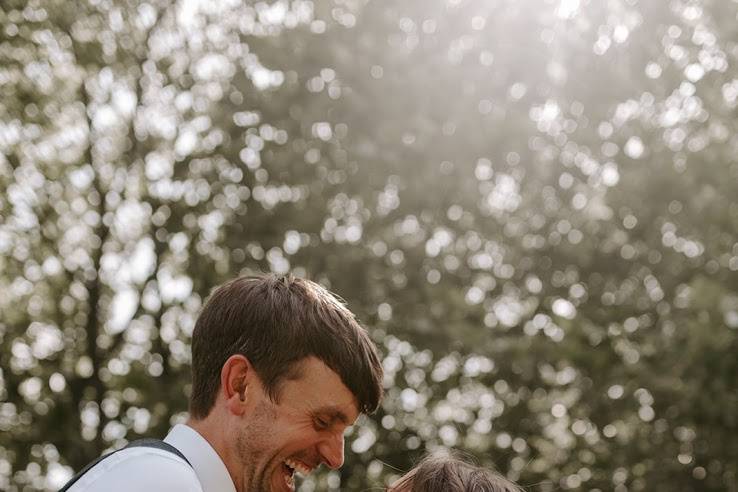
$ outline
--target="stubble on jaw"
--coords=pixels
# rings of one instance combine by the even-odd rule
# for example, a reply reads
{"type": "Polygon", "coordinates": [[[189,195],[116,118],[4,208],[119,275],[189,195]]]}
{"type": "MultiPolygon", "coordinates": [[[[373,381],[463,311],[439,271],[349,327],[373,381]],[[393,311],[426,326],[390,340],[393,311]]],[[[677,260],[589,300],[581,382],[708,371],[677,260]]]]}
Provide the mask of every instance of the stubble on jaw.
{"type": "Polygon", "coordinates": [[[242,480],[243,492],[255,491],[264,492],[269,492],[269,478],[266,474],[268,464],[274,457],[268,447],[266,442],[271,430],[270,424],[276,421],[276,410],[271,402],[261,401],[256,407],[248,422],[238,432],[236,440],[236,450],[238,458],[243,467],[243,475],[242,480]]]}

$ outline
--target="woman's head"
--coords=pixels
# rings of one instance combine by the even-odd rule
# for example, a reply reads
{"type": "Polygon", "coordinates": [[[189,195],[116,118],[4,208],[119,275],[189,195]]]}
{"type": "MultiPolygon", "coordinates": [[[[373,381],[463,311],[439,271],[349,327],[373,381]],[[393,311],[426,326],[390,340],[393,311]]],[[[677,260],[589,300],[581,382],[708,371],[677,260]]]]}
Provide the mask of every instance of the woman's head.
{"type": "Polygon", "coordinates": [[[389,487],[388,492],[523,492],[517,485],[496,473],[471,464],[456,456],[445,453],[435,453],[425,457],[411,470],[389,487]]]}

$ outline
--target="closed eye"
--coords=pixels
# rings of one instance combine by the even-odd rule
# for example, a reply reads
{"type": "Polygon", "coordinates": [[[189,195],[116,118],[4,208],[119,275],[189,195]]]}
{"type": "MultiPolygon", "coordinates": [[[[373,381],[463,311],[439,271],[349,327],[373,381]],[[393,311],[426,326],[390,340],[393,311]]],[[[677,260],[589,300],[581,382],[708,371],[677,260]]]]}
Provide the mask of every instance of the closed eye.
{"type": "Polygon", "coordinates": [[[314,425],[317,430],[327,430],[330,426],[330,422],[323,418],[317,417],[314,420],[314,425]]]}

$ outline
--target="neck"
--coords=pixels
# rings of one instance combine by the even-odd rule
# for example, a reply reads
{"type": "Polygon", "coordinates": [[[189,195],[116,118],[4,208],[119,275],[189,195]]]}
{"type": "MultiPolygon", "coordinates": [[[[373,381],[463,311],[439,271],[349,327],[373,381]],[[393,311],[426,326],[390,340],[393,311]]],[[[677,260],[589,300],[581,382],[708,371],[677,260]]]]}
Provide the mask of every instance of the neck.
{"type": "Polygon", "coordinates": [[[227,431],[228,426],[222,425],[218,425],[217,419],[212,413],[204,419],[196,419],[190,418],[185,424],[192,428],[202,436],[211,446],[216,452],[226,467],[235,487],[237,492],[248,492],[243,489],[243,470],[241,464],[238,459],[233,434],[227,431]]]}

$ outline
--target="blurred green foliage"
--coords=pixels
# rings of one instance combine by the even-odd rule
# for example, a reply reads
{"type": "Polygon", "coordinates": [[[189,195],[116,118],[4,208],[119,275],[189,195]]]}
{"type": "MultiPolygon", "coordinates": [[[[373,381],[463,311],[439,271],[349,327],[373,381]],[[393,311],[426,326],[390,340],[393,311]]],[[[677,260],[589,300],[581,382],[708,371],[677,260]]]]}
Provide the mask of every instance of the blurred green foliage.
{"type": "Polygon", "coordinates": [[[301,490],[363,490],[384,485],[427,449],[454,445],[532,490],[738,490],[738,119],[738,1],[561,0],[261,1],[6,0],[0,8],[0,470],[0,490],[52,490],[102,451],[141,436],[161,436],[185,415],[188,386],[189,339],[199,307],[214,286],[241,273],[291,271],[320,281],[346,299],[384,352],[387,397],[382,409],[353,428],[347,439],[347,463],[340,472],[324,472],[303,482],[301,490]]]}

